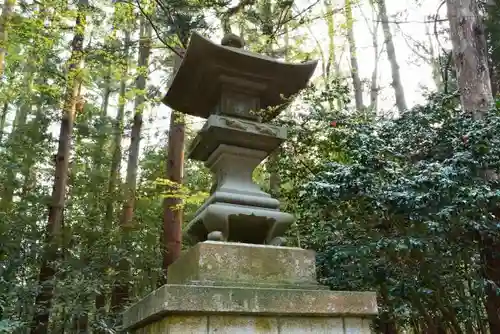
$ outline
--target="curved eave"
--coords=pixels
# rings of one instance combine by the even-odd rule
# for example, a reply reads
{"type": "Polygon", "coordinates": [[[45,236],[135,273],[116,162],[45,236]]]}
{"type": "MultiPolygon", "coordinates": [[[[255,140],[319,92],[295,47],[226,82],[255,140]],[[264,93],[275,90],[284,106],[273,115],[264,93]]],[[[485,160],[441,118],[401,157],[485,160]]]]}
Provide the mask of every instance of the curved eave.
{"type": "MultiPolygon", "coordinates": [[[[219,97],[217,78],[222,74],[240,77],[244,79],[266,85],[266,89],[260,92],[261,106],[265,108],[269,106],[277,106],[283,103],[281,95],[287,98],[297,93],[306,86],[316,67],[318,61],[311,61],[298,64],[287,63],[266,56],[253,53],[240,49],[215,44],[198,34],[193,33],[187,50],[179,68],[163,101],[168,106],[175,110],[195,116],[207,118],[215,105],[219,97]]],[[[265,118],[269,120],[277,115],[277,111],[275,114],[265,118]]]]}

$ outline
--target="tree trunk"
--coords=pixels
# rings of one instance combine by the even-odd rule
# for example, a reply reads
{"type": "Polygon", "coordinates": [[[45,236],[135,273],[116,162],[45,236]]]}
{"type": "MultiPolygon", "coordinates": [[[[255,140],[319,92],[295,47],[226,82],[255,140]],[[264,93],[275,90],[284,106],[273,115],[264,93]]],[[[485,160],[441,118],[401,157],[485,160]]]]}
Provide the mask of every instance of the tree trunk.
{"type": "Polygon", "coordinates": [[[6,121],[7,116],[9,107],[9,103],[8,102],[4,102],[2,108],[2,110],[0,116],[0,143],[2,142],[6,121]]]}
{"type": "Polygon", "coordinates": [[[126,91],[126,77],[128,73],[128,66],[125,65],[120,82],[119,99],[117,114],[113,128],[114,137],[112,158],[109,172],[109,176],[107,192],[108,196],[105,212],[104,228],[109,230],[112,226],[114,212],[113,207],[115,200],[115,192],[118,181],[118,177],[121,166],[122,155],[121,144],[123,138],[125,109],[126,99],[125,95],[126,91]]]}
{"type": "Polygon", "coordinates": [[[500,333],[500,299],[497,291],[500,286],[500,243],[492,237],[484,237],[481,243],[481,255],[483,263],[483,275],[488,281],[486,288],[486,300],[485,305],[490,331],[490,333],[500,333]]]}
{"type": "Polygon", "coordinates": [[[390,28],[389,21],[387,13],[385,0],[378,0],[378,4],[379,12],[381,20],[387,52],[389,63],[390,61],[392,76],[392,85],[395,93],[396,105],[400,112],[405,111],[407,107],[403,86],[401,81],[399,67],[392,35],[390,28]]]}
{"type": "MultiPolygon", "coordinates": [[[[114,172],[112,168],[115,167],[114,162],[114,150],[112,155],[110,176],[108,180],[108,187],[106,193],[104,219],[102,236],[106,238],[108,237],[112,222],[112,218],[108,222],[108,209],[111,208],[111,218],[113,211],[113,204],[115,200],[113,192],[116,176],[112,177],[114,172]],[[110,190],[110,185],[113,185],[111,191],[110,190]]],[[[105,123],[111,92],[110,86],[111,66],[109,66],[108,73],[105,81],[105,85],[103,95],[103,101],[101,109],[101,118],[105,123]]],[[[101,134],[99,134],[99,144],[96,145],[96,150],[101,150],[94,153],[96,167],[94,168],[99,175],[102,167],[102,155],[98,152],[103,152],[107,139],[101,134]]],[[[95,306],[97,319],[104,314],[104,310],[106,302],[106,294],[104,289],[99,289],[95,297],[95,306]]],[[[106,277],[105,269],[109,264],[105,259],[101,265],[100,272],[101,277],[106,277]]],[[[121,93],[119,99],[118,115],[120,115],[120,110],[123,115],[122,98],[121,93]]],[[[120,136],[120,144],[121,142],[121,136],[120,129],[114,126],[115,136],[120,136]]],[[[96,333],[104,333],[97,329],[96,333]]],[[[121,83],[124,79],[122,76],[121,83]]]]}
{"type": "Polygon", "coordinates": [[[349,45],[350,55],[351,71],[351,75],[353,82],[356,109],[359,111],[364,109],[363,98],[363,89],[359,74],[359,68],[357,58],[356,43],[355,39],[353,26],[354,26],[352,11],[351,0],[345,0],[345,12],[347,27],[347,38],[349,45]]]}
{"type": "MultiPolygon", "coordinates": [[[[162,268],[163,270],[163,277],[159,282],[160,285],[166,284],[168,277],[168,267],[180,256],[182,241],[182,230],[183,212],[180,206],[182,202],[180,198],[172,196],[164,198],[163,230],[160,239],[163,262],[162,268]]],[[[168,140],[166,174],[168,180],[178,185],[178,187],[169,187],[170,191],[176,193],[182,183],[183,177],[184,152],[185,130],[185,118],[183,114],[173,111],[172,110],[170,118],[170,124],[168,136],[168,140]]],[[[178,69],[182,60],[179,56],[184,56],[185,50],[178,47],[177,51],[179,55],[174,55],[174,71],[178,69]]]]}
{"type": "Polygon", "coordinates": [[[392,317],[392,308],[388,296],[388,290],[385,284],[381,284],[379,291],[380,293],[379,300],[380,298],[381,305],[385,305],[388,309],[380,314],[379,317],[375,323],[375,327],[379,330],[377,331],[384,334],[398,334],[398,331],[396,323],[392,317]]]}
{"type": "Polygon", "coordinates": [[[477,1],[473,0],[447,0],[448,10],[448,14],[450,25],[450,33],[453,49],[453,55],[461,96],[462,107],[465,112],[470,113],[477,118],[482,117],[493,105],[493,99],[489,73],[485,34],[480,18],[478,8],[477,1]]]}
{"type": "Polygon", "coordinates": [[[3,75],[5,66],[5,57],[7,48],[8,38],[8,28],[11,18],[13,9],[16,1],[14,0],[5,0],[4,5],[2,9],[2,14],[0,17],[0,79],[3,75]]]}
{"type": "MultiPolygon", "coordinates": [[[[105,208],[104,227],[105,235],[111,230],[113,222],[114,212],[114,205],[116,198],[116,189],[118,182],[118,177],[121,166],[122,153],[121,146],[123,135],[125,109],[126,77],[128,73],[128,62],[124,66],[120,82],[119,101],[117,115],[114,123],[113,130],[114,136],[112,157],[110,166],[107,190],[107,196],[105,208]]],[[[95,304],[96,310],[100,313],[102,313],[106,303],[105,291],[101,291],[96,297],[95,304]]],[[[126,35],[126,42],[130,38],[128,32],[126,35]]],[[[128,47],[126,47],[127,55],[128,53],[128,47]]]]}
{"type": "Polygon", "coordinates": [[[56,261],[58,256],[58,246],[62,228],[63,211],[65,199],[70,153],[70,149],[76,99],[78,92],[78,81],[77,74],[83,60],[83,43],[86,23],[85,2],[80,0],[75,25],[71,56],[68,62],[68,78],[62,113],[58,149],[56,158],[55,175],[51,202],[49,206],[48,218],[46,230],[45,248],[39,275],[39,282],[40,290],[35,299],[35,313],[31,325],[31,334],[46,334],[48,330],[48,325],[53,294],[55,269],[52,262],[56,261]]]}
{"type": "Polygon", "coordinates": [[[361,10],[361,15],[362,15],[368,27],[371,37],[373,50],[374,62],[374,67],[372,71],[370,85],[370,99],[369,110],[376,114],[378,110],[378,94],[379,90],[378,83],[379,72],[378,67],[381,53],[379,49],[378,36],[379,27],[380,23],[380,16],[375,6],[373,4],[370,6],[371,10],[371,21],[367,18],[365,14],[361,10]]]}
{"type": "MultiPolygon", "coordinates": [[[[145,95],[146,83],[151,45],[152,28],[146,20],[142,17],[140,25],[140,34],[138,64],[138,70],[139,74],[136,79],[135,85],[137,92],[134,104],[134,113],[127,168],[125,190],[124,196],[125,196],[120,223],[123,232],[125,237],[127,233],[126,230],[131,227],[135,204],[136,190],[137,174],[141,133],[143,121],[142,113],[146,99],[145,95]]],[[[113,288],[111,302],[112,311],[117,311],[121,310],[128,299],[129,295],[129,288],[128,283],[118,283],[113,288]]],[[[121,260],[119,266],[119,272],[127,275],[129,271],[129,265],[125,260],[121,260]]]]}
{"type": "MultiPolygon", "coordinates": [[[[325,66],[325,71],[324,75],[325,79],[327,85],[329,85],[329,81],[332,76],[332,65],[335,69],[336,58],[335,41],[335,32],[334,17],[334,13],[333,6],[330,0],[325,0],[324,4],[326,11],[326,15],[325,15],[327,23],[328,43],[328,57],[327,62],[325,66]]],[[[334,74],[338,74],[336,71],[334,74]]]]}
{"type": "Polygon", "coordinates": [[[370,110],[371,110],[375,113],[377,113],[378,109],[378,95],[379,91],[378,82],[378,59],[376,59],[374,67],[372,72],[370,86],[370,110]]]}
{"type": "MultiPolygon", "coordinates": [[[[484,29],[479,14],[478,4],[476,0],[447,0],[448,14],[450,25],[450,34],[452,42],[453,55],[461,97],[463,111],[472,115],[473,119],[480,119],[494,106],[494,100],[492,94],[484,29]]],[[[486,310],[491,333],[500,333],[500,296],[497,292],[497,288],[500,284],[500,259],[497,254],[500,250],[500,245],[499,241],[490,236],[486,236],[481,240],[482,245],[481,254],[484,279],[490,282],[486,287],[486,310]]],[[[485,178],[490,173],[487,172],[485,178]]]]}
{"type": "MultiPolygon", "coordinates": [[[[180,206],[182,202],[181,198],[168,196],[164,198],[163,234],[162,238],[163,268],[164,278],[161,282],[166,283],[168,278],[167,274],[169,266],[176,261],[181,252],[183,212],[180,206]]],[[[167,162],[167,179],[175,183],[179,186],[173,187],[172,192],[177,192],[182,183],[183,177],[184,151],[185,129],[185,124],[184,115],[178,112],[172,111],[169,132],[167,162]]]]}
{"type": "MultiPolygon", "coordinates": [[[[111,65],[108,65],[107,72],[104,79],[104,89],[102,97],[103,101],[100,110],[100,114],[99,116],[101,124],[107,123],[108,115],[107,116],[108,110],[109,102],[111,94],[111,76],[112,74],[111,65]]],[[[102,161],[105,155],[99,152],[103,153],[108,138],[107,134],[99,133],[95,147],[95,154],[93,153],[95,169],[99,171],[102,167],[102,161]]],[[[102,177],[102,178],[96,181],[101,183],[106,181],[106,177],[102,177]]]]}
{"type": "Polygon", "coordinates": [[[121,220],[121,227],[129,226],[133,217],[133,212],[135,204],[135,196],[137,177],[137,173],[142,126],[143,122],[142,113],[144,108],[146,83],[148,65],[151,46],[151,38],[152,32],[149,24],[145,19],[141,19],[140,30],[139,55],[138,60],[138,71],[142,73],[137,76],[135,85],[137,92],[134,105],[134,114],[128,160],[126,177],[125,196],[125,202],[123,209],[121,220]]]}
{"type": "MultiPolygon", "coordinates": [[[[125,113],[127,79],[128,69],[130,37],[130,33],[126,30],[125,35],[125,46],[124,50],[125,54],[125,62],[122,69],[118,102],[117,115],[113,125],[113,130],[114,138],[112,148],[112,154],[107,187],[107,196],[105,205],[104,222],[104,236],[108,235],[112,228],[114,213],[114,204],[116,200],[116,189],[118,182],[118,177],[121,167],[122,153],[121,146],[123,135],[123,125],[125,113]]],[[[106,303],[106,298],[105,291],[100,291],[97,295],[95,301],[95,307],[98,313],[102,314],[106,303]]],[[[106,117],[111,92],[108,84],[105,88],[102,110],[102,114],[106,117]]],[[[107,263],[103,265],[105,267],[110,264],[107,263]]]]}

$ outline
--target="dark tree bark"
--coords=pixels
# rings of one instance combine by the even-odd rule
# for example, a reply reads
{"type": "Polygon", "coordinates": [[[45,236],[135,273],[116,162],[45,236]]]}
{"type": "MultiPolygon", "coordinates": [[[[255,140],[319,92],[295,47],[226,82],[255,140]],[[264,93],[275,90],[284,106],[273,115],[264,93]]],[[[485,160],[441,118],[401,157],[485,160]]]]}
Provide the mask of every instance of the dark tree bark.
{"type": "MultiPolygon", "coordinates": [[[[175,262],[180,255],[182,242],[182,230],[183,212],[181,207],[182,199],[175,196],[169,196],[164,198],[163,230],[160,239],[163,262],[163,279],[159,280],[160,285],[166,283],[168,278],[168,269],[171,264],[175,262]]],[[[174,193],[178,191],[182,183],[183,179],[184,152],[185,132],[185,116],[178,112],[172,111],[168,136],[168,141],[166,175],[167,179],[176,185],[167,189],[174,193]]],[[[182,59],[175,54],[174,68],[177,69],[180,65],[182,59]]],[[[183,57],[185,50],[178,49],[178,54],[183,57]]]]}
{"type": "MultiPolygon", "coordinates": [[[[182,199],[176,196],[169,196],[164,198],[163,233],[162,237],[163,243],[162,247],[164,279],[159,281],[166,283],[168,278],[168,267],[177,260],[181,252],[183,211],[181,207],[182,199]]],[[[167,160],[167,168],[166,172],[168,180],[176,184],[176,186],[171,187],[171,191],[177,192],[182,184],[183,178],[185,128],[184,115],[172,110],[169,133],[167,160]]]]}

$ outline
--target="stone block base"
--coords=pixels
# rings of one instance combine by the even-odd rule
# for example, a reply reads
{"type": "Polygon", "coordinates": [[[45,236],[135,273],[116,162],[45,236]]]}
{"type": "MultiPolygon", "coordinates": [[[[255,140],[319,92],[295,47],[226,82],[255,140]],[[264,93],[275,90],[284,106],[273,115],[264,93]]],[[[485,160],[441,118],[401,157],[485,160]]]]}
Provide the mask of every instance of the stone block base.
{"type": "Polygon", "coordinates": [[[308,333],[315,334],[371,334],[370,328],[371,320],[366,318],[340,317],[336,318],[318,317],[287,317],[265,316],[246,316],[224,315],[171,315],[134,331],[133,334],[245,334],[304,334],[308,333]]]}
{"type": "Polygon", "coordinates": [[[376,295],[372,292],[360,292],[330,291],[316,283],[314,252],[296,248],[279,247],[234,243],[203,242],[190,249],[169,268],[169,283],[151,293],[125,311],[123,315],[123,326],[132,334],[185,334],[194,333],[269,334],[320,333],[364,334],[370,333],[369,327],[371,320],[377,313],[376,295]]]}

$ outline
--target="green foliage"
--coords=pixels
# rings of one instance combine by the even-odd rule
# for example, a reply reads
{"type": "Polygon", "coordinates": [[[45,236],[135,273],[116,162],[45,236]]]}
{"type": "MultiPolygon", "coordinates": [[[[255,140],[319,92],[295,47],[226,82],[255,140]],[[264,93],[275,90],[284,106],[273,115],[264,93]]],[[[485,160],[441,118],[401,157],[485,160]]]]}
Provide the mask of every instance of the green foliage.
{"type": "MultiPolygon", "coordinates": [[[[119,102],[124,103],[126,113],[130,113],[130,101],[143,92],[132,89],[133,80],[140,74],[151,74],[152,69],[134,67],[138,41],[135,37],[126,43],[123,32],[127,28],[134,32],[139,28],[139,13],[136,7],[121,2],[113,6],[94,2],[88,10],[88,22],[92,23],[85,37],[85,68],[79,75],[83,82],[83,108],[77,112],[72,139],[69,175],[59,256],[53,265],[56,270],[54,296],[52,303],[49,332],[86,332],[99,329],[111,334],[119,329],[119,318],[109,308],[112,287],[119,283],[126,283],[131,289],[131,303],[156,288],[161,276],[160,236],[164,195],[170,195],[158,181],[165,176],[165,154],[163,138],[154,138],[153,142],[143,141],[134,218],[134,229],[124,237],[119,225],[122,208],[124,183],[119,170],[115,189],[109,192],[110,173],[113,168],[114,136],[121,131],[126,140],[130,134],[129,128],[114,118],[119,102]],[[126,84],[125,98],[119,100],[119,87],[122,77],[126,84]],[[102,295],[105,302],[103,310],[96,310],[96,300],[102,295]],[[119,270],[121,260],[129,262],[130,271],[124,272],[119,270]],[[110,97],[107,105],[102,101],[107,89],[110,97]],[[127,63],[128,73],[123,72],[127,63]]],[[[0,106],[6,106],[5,120],[1,122],[0,137],[0,332],[27,333],[34,311],[33,302],[39,289],[38,278],[47,221],[47,211],[54,178],[54,158],[61,115],[61,106],[67,83],[67,60],[70,55],[76,8],[64,1],[51,0],[29,4],[19,0],[9,35],[5,72],[0,85],[0,106]]],[[[210,175],[187,164],[187,181],[181,192],[186,203],[185,213],[188,217],[198,207],[209,187],[210,175]]],[[[165,51],[153,39],[153,52],[165,57],[165,51]]]]}
{"type": "Polygon", "coordinates": [[[317,250],[319,270],[322,282],[336,289],[359,290],[375,290],[379,292],[382,309],[381,320],[394,318],[404,327],[420,330],[417,324],[435,322],[444,328],[465,333],[472,329],[476,332],[485,326],[483,303],[485,282],[480,269],[480,241],[486,236],[496,239],[500,237],[497,213],[500,196],[499,179],[489,174],[500,172],[500,140],[497,134],[500,129],[500,110],[494,110],[483,120],[474,120],[460,111],[456,96],[438,96],[430,96],[428,104],[414,108],[395,120],[380,119],[361,123],[347,119],[338,126],[325,132],[333,151],[339,150],[343,152],[342,158],[322,157],[326,162],[312,180],[305,184],[298,199],[299,224],[303,243],[317,250]]]}
{"type": "Polygon", "coordinates": [[[16,331],[17,329],[21,328],[22,324],[21,322],[8,320],[0,320],[0,333],[12,333],[16,331]]]}

